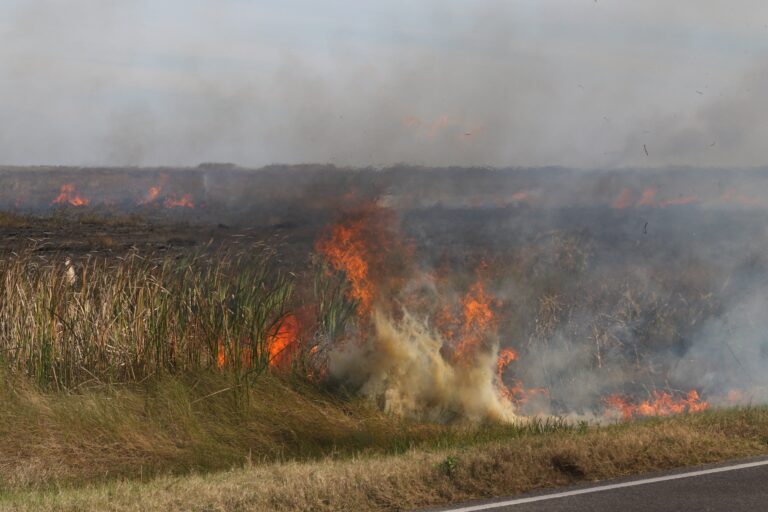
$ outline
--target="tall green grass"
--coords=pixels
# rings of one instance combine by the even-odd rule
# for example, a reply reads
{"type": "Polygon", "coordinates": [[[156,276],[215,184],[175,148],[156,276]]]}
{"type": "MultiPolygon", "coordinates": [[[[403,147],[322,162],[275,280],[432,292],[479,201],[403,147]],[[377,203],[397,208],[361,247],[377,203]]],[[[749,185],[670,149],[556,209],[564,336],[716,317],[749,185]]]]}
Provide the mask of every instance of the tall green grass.
{"type": "Polygon", "coordinates": [[[71,389],[89,382],[134,382],[162,373],[222,367],[232,372],[239,382],[266,369],[270,361],[269,340],[289,311],[295,283],[292,275],[280,268],[271,249],[258,244],[248,250],[150,258],[135,253],[116,259],[91,257],[73,264],[64,258],[41,258],[29,251],[0,258],[0,357],[11,371],[28,377],[40,384],[55,389],[71,389]]]}

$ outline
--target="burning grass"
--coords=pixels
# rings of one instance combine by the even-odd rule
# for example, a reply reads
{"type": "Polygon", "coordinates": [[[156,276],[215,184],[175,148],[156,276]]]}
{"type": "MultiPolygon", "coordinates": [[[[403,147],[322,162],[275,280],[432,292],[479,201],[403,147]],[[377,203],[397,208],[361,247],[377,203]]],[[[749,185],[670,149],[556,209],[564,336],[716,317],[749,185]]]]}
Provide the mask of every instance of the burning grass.
{"type": "MultiPolygon", "coordinates": [[[[268,466],[252,466],[234,475],[262,475],[263,467],[294,478],[325,472],[311,460],[323,459],[338,472],[313,483],[296,499],[285,494],[296,490],[278,482],[271,487],[245,486],[243,508],[391,509],[494,494],[763,452],[764,409],[724,413],[708,411],[710,396],[675,366],[691,361],[704,369],[709,359],[679,358],[704,321],[719,312],[709,268],[694,261],[653,273],[627,266],[591,266],[595,256],[585,235],[551,232],[538,236],[506,257],[456,257],[462,265],[432,264],[399,231],[394,213],[373,203],[346,212],[318,238],[313,269],[294,272],[266,245],[151,257],[134,251],[112,259],[89,256],[78,259],[30,251],[4,255],[0,261],[0,336],[7,408],[0,415],[0,452],[14,454],[0,470],[5,487],[23,493],[29,486],[74,485],[106,479],[141,502],[142,487],[110,480],[238,468],[252,458],[268,466]],[[556,418],[557,413],[578,420],[618,421],[680,414],[684,417],[597,428],[556,418]],[[739,418],[752,432],[739,435],[726,418],[739,418]],[[378,491],[372,475],[393,475],[378,491]],[[675,454],[667,458],[646,446],[658,446],[675,454]],[[348,482],[366,482],[361,491],[348,482]],[[534,469],[521,470],[520,459],[534,469]]],[[[221,499],[241,503],[232,490],[219,495],[194,495],[215,508],[221,499]]],[[[100,500],[99,489],[58,496],[100,500]]],[[[201,476],[190,479],[198,483],[227,477],[201,476]]],[[[751,388],[734,403],[749,403],[751,388]]],[[[185,480],[161,480],[183,489],[185,480]]],[[[146,196],[160,204],[160,192],[146,196]]]]}
{"type": "Polygon", "coordinates": [[[41,385],[60,390],[70,390],[87,383],[138,382],[152,375],[212,368],[221,360],[241,362],[228,365],[238,382],[264,370],[276,354],[269,351],[287,314],[293,288],[292,280],[274,265],[272,251],[257,245],[246,252],[151,259],[132,253],[115,261],[102,258],[88,258],[73,263],[70,259],[40,258],[30,251],[0,259],[0,284],[5,299],[0,304],[0,346],[8,369],[13,373],[26,376],[41,385]]]}

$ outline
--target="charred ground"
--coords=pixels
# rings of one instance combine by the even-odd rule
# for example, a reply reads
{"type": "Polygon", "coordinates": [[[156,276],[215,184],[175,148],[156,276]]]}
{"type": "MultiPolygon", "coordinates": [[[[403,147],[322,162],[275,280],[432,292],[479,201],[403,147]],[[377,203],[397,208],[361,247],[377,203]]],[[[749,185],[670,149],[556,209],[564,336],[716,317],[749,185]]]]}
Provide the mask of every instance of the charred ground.
{"type": "MultiPolygon", "coordinates": [[[[5,168],[0,171],[0,269],[5,293],[0,313],[3,384],[0,394],[10,406],[0,417],[2,452],[14,454],[0,470],[3,485],[25,500],[26,489],[172,473],[226,469],[251,460],[342,458],[363,453],[375,458],[342,471],[366,473],[378,455],[425,449],[426,459],[391,459],[385,470],[415,475],[409,484],[392,483],[402,501],[312,487],[329,509],[364,507],[392,509],[516,491],[582,478],[603,477],[763,452],[764,409],[713,411],[663,422],[591,428],[588,423],[697,412],[710,408],[764,404],[768,399],[766,321],[768,266],[768,204],[762,171],[675,170],[573,171],[562,169],[341,169],[325,166],[277,166],[254,170],[210,163],[194,169],[139,169],[5,168]],[[532,450],[540,478],[523,484],[518,476],[499,482],[484,466],[503,464],[515,450],[532,450]],[[676,454],[670,459],[644,448],[658,443],[676,454]],[[411,487],[438,485],[439,496],[411,487]],[[563,473],[561,467],[579,467],[582,476],[563,473]]],[[[269,505],[288,498],[277,489],[269,505]]],[[[281,508],[307,507],[287,500],[281,508]]],[[[210,504],[230,496],[205,496],[210,504]]],[[[311,461],[299,470],[316,471],[311,461]]]]}
{"type": "Polygon", "coordinates": [[[763,397],[762,365],[767,352],[758,327],[739,320],[745,308],[759,307],[768,271],[766,228],[768,199],[758,193],[767,177],[759,170],[730,171],[697,169],[596,171],[558,169],[432,169],[405,167],[382,169],[343,169],[327,166],[276,166],[254,170],[219,164],[205,164],[193,169],[141,169],[5,168],[0,170],[1,250],[7,254],[25,247],[47,258],[120,257],[132,251],[155,257],[239,248],[262,241],[278,248],[280,262],[289,272],[310,273],[317,240],[348,210],[370,203],[394,213],[397,237],[409,246],[410,265],[445,282],[457,297],[469,289],[481,266],[497,310],[500,345],[520,353],[509,371],[528,387],[548,389],[549,400],[527,412],[599,414],[606,397],[622,395],[633,401],[649,400],[658,391],[683,397],[693,389],[707,400],[749,402],[763,397]]]}

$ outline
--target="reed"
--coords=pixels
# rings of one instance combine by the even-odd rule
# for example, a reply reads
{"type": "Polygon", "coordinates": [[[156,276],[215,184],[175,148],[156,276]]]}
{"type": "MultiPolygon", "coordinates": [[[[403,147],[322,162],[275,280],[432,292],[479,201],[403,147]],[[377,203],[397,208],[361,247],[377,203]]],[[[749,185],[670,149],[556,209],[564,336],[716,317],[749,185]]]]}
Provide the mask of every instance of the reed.
{"type": "Polygon", "coordinates": [[[56,390],[71,389],[88,382],[108,383],[141,381],[151,375],[209,368],[230,371],[239,383],[269,367],[271,336],[288,313],[294,288],[293,277],[278,266],[272,250],[262,244],[244,250],[192,254],[188,256],[149,258],[134,252],[117,259],[90,257],[73,264],[65,257],[41,258],[31,250],[0,258],[0,353],[8,369],[56,390]]]}

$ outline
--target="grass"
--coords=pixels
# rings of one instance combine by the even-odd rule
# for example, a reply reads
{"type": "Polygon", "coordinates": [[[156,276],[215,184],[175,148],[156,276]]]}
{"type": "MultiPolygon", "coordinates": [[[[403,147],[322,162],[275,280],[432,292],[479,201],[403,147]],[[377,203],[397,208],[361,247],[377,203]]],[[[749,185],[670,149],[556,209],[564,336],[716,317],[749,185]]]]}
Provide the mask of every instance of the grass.
{"type": "MultiPolygon", "coordinates": [[[[166,472],[152,478],[147,473],[134,477],[81,482],[54,480],[57,485],[18,481],[19,467],[4,461],[0,469],[7,487],[0,497],[0,510],[281,510],[401,510],[485,497],[515,494],[538,489],[768,453],[768,407],[708,411],[704,413],[600,427],[571,427],[561,424],[547,428],[491,427],[468,428],[407,425],[358,404],[318,401],[318,395],[305,395],[298,401],[287,401],[279,394],[275,401],[287,405],[262,421],[268,422],[289,414],[271,426],[270,443],[282,440],[274,446],[299,446],[295,441],[306,438],[309,451],[299,457],[292,449],[265,459],[244,456],[244,464],[224,471],[209,473],[197,471],[182,475],[166,472]]],[[[202,434],[187,424],[175,445],[144,437],[145,443],[110,442],[95,437],[92,456],[107,457],[131,446],[135,457],[142,446],[160,456],[182,459],[180,452],[195,453],[183,441],[196,431],[200,458],[220,459],[221,449],[230,454],[236,445],[241,453],[247,443],[221,438],[221,430],[216,430],[216,445],[201,442],[202,434]]],[[[41,468],[50,468],[48,461],[38,460],[30,472],[39,476],[41,468]]],[[[257,437],[250,427],[238,431],[255,444],[257,437]]],[[[136,429],[110,429],[108,435],[118,436],[136,429]]],[[[295,389],[281,382],[283,393],[297,393],[295,389]]],[[[54,405],[46,413],[55,417],[59,408],[54,405]]],[[[59,467],[71,458],[61,458],[59,467]]]]}
{"type": "MultiPolygon", "coordinates": [[[[323,369],[324,348],[345,337],[355,314],[344,279],[320,269],[311,285],[285,270],[269,248],[259,244],[246,250],[150,258],[134,253],[113,260],[90,258],[77,262],[25,252],[3,256],[0,260],[0,450],[0,508],[35,510],[399,510],[468,499],[524,492],[538,488],[768,453],[768,408],[737,409],[600,427],[554,419],[533,420],[521,425],[426,424],[386,415],[370,402],[345,395],[341,386],[330,392],[313,380],[323,369]],[[286,318],[306,314],[291,367],[275,366],[271,346],[286,318]]],[[[555,302],[540,301],[541,340],[556,330],[562,310],[555,302]]]]}
{"type": "Polygon", "coordinates": [[[32,224],[32,220],[30,217],[17,214],[9,212],[0,212],[0,228],[17,228],[26,227],[32,224]]]}
{"type": "Polygon", "coordinates": [[[0,228],[14,228],[43,227],[50,228],[68,226],[75,224],[86,224],[108,228],[123,227],[134,227],[146,225],[148,221],[146,217],[137,213],[124,213],[103,208],[96,208],[74,209],[65,207],[50,211],[33,213],[25,212],[0,212],[0,228]]]}
{"type": "Polygon", "coordinates": [[[213,471],[238,467],[250,460],[269,462],[289,459],[306,460],[334,457],[403,453],[416,447],[437,449],[572,429],[562,421],[548,420],[521,426],[491,424],[480,427],[420,424],[384,414],[364,399],[341,398],[295,377],[266,374],[235,394],[231,375],[212,371],[150,379],[140,384],[101,387],[72,393],[42,391],[35,386],[7,377],[0,392],[0,454],[0,489],[74,485],[117,478],[140,478],[155,475],[213,471]]]}
{"type": "Polygon", "coordinates": [[[139,382],[151,375],[199,370],[225,365],[239,382],[264,370],[270,364],[269,337],[286,317],[293,290],[292,278],[275,265],[273,252],[260,244],[245,251],[153,259],[133,253],[115,260],[92,258],[73,263],[63,258],[43,259],[30,252],[10,255],[0,260],[0,292],[4,298],[0,303],[0,353],[12,373],[26,376],[40,385],[59,390],[71,390],[86,383],[139,382]]]}

